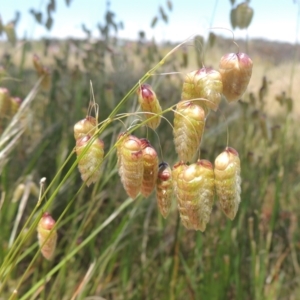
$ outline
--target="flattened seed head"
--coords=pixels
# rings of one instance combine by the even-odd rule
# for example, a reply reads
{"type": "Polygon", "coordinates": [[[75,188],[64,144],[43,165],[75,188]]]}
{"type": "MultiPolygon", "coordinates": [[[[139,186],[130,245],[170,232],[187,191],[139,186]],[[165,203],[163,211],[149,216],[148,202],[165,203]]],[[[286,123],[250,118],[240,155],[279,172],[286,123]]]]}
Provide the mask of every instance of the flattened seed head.
{"type": "Polygon", "coordinates": [[[222,78],[223,88],[223,94],[226,98],[228,102],[234,102],[240,99],[244,93],[247,88],[249,82],[251,78],[253,62],[247,54],[243,53],[228,53],[221,58],[219,66],[219,70],[221,74],[222,78]]]}

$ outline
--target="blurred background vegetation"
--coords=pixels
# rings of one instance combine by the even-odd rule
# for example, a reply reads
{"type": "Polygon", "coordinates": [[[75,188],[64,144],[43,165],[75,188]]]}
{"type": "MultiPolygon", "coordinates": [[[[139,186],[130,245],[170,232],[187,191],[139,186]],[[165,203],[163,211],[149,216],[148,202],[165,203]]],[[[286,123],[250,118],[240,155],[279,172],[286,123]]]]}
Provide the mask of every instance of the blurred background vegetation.
{"type": "MultiPolygon", "coordinates": [[[[140,197],[134,201],[127,199],[118,175],[114,149],[104,160],[101,177],[98,183],[88,188],[84,186],[75,165],[73,125],[86,116],[91,95],[91,82],[99,112],[99,122],[104,121],[125,95],[127,99],[117,113],[133,113],[139,110],[136,93],[132,89],[146,73],[163,59],[176,45],[146,40],[144,31],[139,32],[139,40],[131,41],[117,38],[116,32],[122,28],[121,16],[116,16],[108,4],[104,19],[98,24],[99,38],[94,38],[86,25],[81,26],[87,38],[26,40],[15,35],[19,14],[8,24],[0,20],[0,33],[5,39],[0,42],[0,192],[0,244],[0,299],[223,299],[300,299],[300,269],[299,265],[300,233],[298,226],[300,189],[299,90],[300,71],[297,56],[298,44],[278,43],[252,39],[245,34],[245,39],[236,40],[241,52],[247,52],[254,64],[252,77],[246,92],[237,104],[229,105],[223,100],[218,112],[209,114],[201,147],[201,157],[212,161],[226,147],[228,127],[229,145],[237,149],[240,155],[242,172],[242,201],[235,221],[227,220],[216,203],[205,233],[189,231],[181,226],[175,202],[169,217],[165,220],[159,215],[156,205],[155,193],[146,199],[140,197]],[[58,242],[54,260],[47,262],[38,252],[36,225],[41,213],[47,209],[57,221],[58,242]],[[39,181],[46,176],[46,194],[38,208],[39,181]],[[39,72],[34,67],[34,62],[42,67],[39,72]]],[[[224,38],[211,31],[208,37],[195,36],[171,54],[147,81],[155,90],[164,110],[179,102],[184,75],[204,65],[218,69],[219,60],[225,53],[237,51],[231,39],[224,38]]],[[[172,128],[165,120],[155,133],[141,126],[133,133],[140,137],[147,137],[158,152],[161,159],[173,165],[177,160],[172,137],[172,128]]],[[[110,123],[100,135],[105,144],[106,153],[112,148],[119,133],[126,130],[138,115],[110,123]]],[[[226,12],[231,19],[233,31],[238,26],[246,31],[251,22],[247,19],[251,3],[230,0],[233,10],[226,12]],[[243,15],[236,12],[242,8],[243,15]]],[[[50,30],[54,21],[55,0],[49,0],[41,10],[31,8],[30,13],[36,22],[50,30]]],[[[154,27],[160,22],[168,22],[168,16],[172,14],[172,2],[168,1],[160,7],[149,25],[154,27]]],[[[164,116],[173,123],[173,112],[164,116]]],[[[72,14],[72,2],[66,0],[72,14]]]]}

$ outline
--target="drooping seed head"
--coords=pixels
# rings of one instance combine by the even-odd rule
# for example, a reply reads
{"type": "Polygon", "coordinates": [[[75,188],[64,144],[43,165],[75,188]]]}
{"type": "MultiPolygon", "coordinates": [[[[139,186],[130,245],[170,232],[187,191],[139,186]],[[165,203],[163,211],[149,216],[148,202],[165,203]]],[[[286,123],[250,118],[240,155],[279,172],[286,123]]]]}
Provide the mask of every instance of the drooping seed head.
{"type": "Polygon", "coordinates": [[[161,116],[162,110],[156,95],[152,88],[149,84],[143,84],[137,89],[138,98],[142,111],[145,112],[146,119],[150,119],[147,123],[147,127],[148,126],[154,130],[159,126],[161,120],[161,116]]]}
{"type": "Polygon", "coordinates": [[[78,159],[82,152],[88,147],[86,151],[83,155],[78,162],[78,168],[81,174],[81,178],[88,186],[92,183],[94,183],[100,178],[101,172],[100,166],[101,166],[104,156],[104,145],[103,141],[98,138],[96,138],[90,146],[89,143],[91,139],[91,135],[86,135],[81,138],[77,139],[76,144],[76,152],[78,159]]]}
{"type": "Polygon", "coordinates": [[[236,150],[228,146],[215,160],[215,167],[214,171],[215,175],[215,181],[216,193],[219,200],[220,206],[226,216],[232,220],[234,219],[238,210],[239,205],[240,201],[241,185],[240,168],[240,161],[238,153],[236,150]]]}
{"type": "Polygon", "coordinates": [[[222,87],[222,81],[221,74],[217,71],[211,68],[202,67],[204,68],[190,72],[186,75],[183,86],[181,97],[182,100],[190,100],[204,109],[206,116],[210,109],[217,110],[221,99],[222,87]]]}
{"type": "Polygon", "coordinates": [[[169,214],[172,202],[173,192],[173,186],[172,171],[170,167],[166,162],[162,162],[159,166],[159,167],[156,184],[156,197],[159,210],[163,217],[166,218],[169,214]]]}
{"type": "Polygon", "coordinates": [[[135,199],[139,193],[141,189],[143,177],[143,170],[144,166],[143,159],[142,144],[140,140],[136,137],[132,135],[121,134],[118,139],[117,144],[118,166],[118,171],[124,188],[128,195],[133,199],[135,199]]]}
{"type": "MultiPolygon", "coordinates": [[[[205,67],[199,70],[198,70],[195,76],[195,89],[197,94],[199,94],[199,97],[205,99],[204,101],[200,101],[203,103],[204,109],[209,110],[209,108],[215,111],[218,109],[219,104],[221,100],[223,87],[221,73],[211,68],[205,68],[205,67]]],[[[195,103],[198,104],[198,102],[195,103]]]]}
{"type": "Polygon", "coordinates": [[[188,166],[184,161],[180,161],[173,165],[172,171],[173,185],[173,187],[174,193],[177,198],[177,193],[178,183],[180,179],[180,175],[188,166]]]}
{"type": "Polygon", "coordinates": [[[10,111],[11,105],[10,98],[10,94],[8,89],[0,87],[0,117],[3,117],[8,115],[10,111]]]}
{"type": "Polygon", "coordinates": [[[141,189],[141,193],[144,197],[148,197],[152,192],[154,190],[157,178],[158,170],[158,156],[156,150],[155,150],[147,139],[142,138],[141,140],[140,138],[141,143],[141,147],[143,155],[143,177],[141,189]]]}
{"type": "Polygon", "coordinates": [[[203,108],[205,112],[205,114],[208,114],[209,109],[208,108],[205,102],[206,102],[205,99],[202,99],[201,88],[196,86],[201,79],[202,75],[203,74],[199,74],[199,70],[195,70],[186,74],[183,85],[181,97],[181,100],[189,100],[195,104],[203,108]]]}
{"type": "Polygon", "coordinates": [[[75,140],[79,139],[85,136],[85,135],[89,135],[92,136],[96,132],[97,126],[97,122],[95,118],[91,116],[87,116],[87,117],[77,122],[74,126],[74,134],[75,140]]]}
{"type": "Polygon", "coordinates": [[[191,229],[203,231],[206,229],[206,226],[209,221],[213,203],[214,195],[214,174],[212,166],[210,162],[206,160],[198,160],[197,163],[192,164],[184,169],[182,168],[178,177],[177,186],[178,209],[179,209],[181,220],[183,224],[187,229],[191,229]]]}
{"type": "Polygon", "coordinates": [[[187,162],[191,161],[199,148],[203,133],[205,124],[205,113],[203,109],[199,106],[191,102],[187,101],[183,101],[178,103],[175,111],[174,122],[174,126],[173,130],[174,138],[175,148],[180,160],[187,162]]]}
{"type": "Polygon", "coordinates": [[[230,53],[223,56],[220,61],[219,68],[220,73],[222,77],[223,89],[223,94],[226,98],[228,102],[234,102],[240,99],[246,90],[250,80],[251,79],[253,62],[247,54],[243,53],[230,53]]]}
{"type": "Polygon", "coordinates": [[[56,222],[48,212],[45,212],[42,217],[38,224],[37,228],[39,245],[40,246],[42,255],[48,260],[52,260],[56,246],[57,240],[57,234],[56,229],[53,229],[55,225],[56,222]]]}
{"type": "Polygon", "coordinates": [[[247,2],[243,2],[238,5],[237,6],[235,9],[234,15],[236,27],[243,29],[248,28],[252,20],[254,12],[247,2]]]}

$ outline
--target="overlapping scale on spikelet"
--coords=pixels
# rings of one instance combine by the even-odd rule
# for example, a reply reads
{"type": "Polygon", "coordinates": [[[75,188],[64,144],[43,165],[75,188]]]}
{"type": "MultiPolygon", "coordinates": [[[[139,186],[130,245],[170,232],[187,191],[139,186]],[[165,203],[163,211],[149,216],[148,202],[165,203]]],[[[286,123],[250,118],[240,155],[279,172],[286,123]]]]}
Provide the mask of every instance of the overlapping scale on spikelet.
{"type": "Polygon", "coordinates": [[[138,100],[140,104],[142,111],[147,113],[145,115],[148,120],[147,125],[148,126],[154,130],[159,126],[161,119],[161,117],[162,109],[155,93],[152,88],[149,84],[142,84],[137,91],[138,95],[138,100]],[[154,117],[155,114],[159,114],[158,115],[154,117]]]}
{"type": "Polygon", "coordinates": [[[182,223],[187,229],[191,229],[205,231],[207,223],[209,222],[214,198],[214,174],[212,164],[206,160],[198,160],[197,163],[193,163],[186,168],[182,168],[177,177],[177,191],[178,207],[182,223]]]}
{"type": "Polygon", "coordinates": [[[213,109],[215,111],[218,109],[222,96],[223,87],[221,73],[211,68],[205,68],[198,70],[194,78],[195,82],[195,89],[200,98],[206,99],[207,101],[194,102],[197,104],[200,103],[207,108],[213,109]]]}
{"type": "Polygon", "coordinates": [[[172,171],[172,175],[173,185],[174,194],[176,197],[177,199],[178,187],[178,180],[179,176],[188,166],[184,161],[180,161],[173,165],[172,171]]]}
{"type": "Polygon", "coordinates": [[[141,189],[143,178],[143,167],[144,169],[143,159],[142,144],[140,140],[136,137],[132,135],[127,135],[126,133],[119,135],[117,144],[118,166],[119,175],[124,188],[128,195],[133,199],[135,199],[139,193],[141,189]]]}
{"type": "Polygon", "coordinates": [[[182,89],[181,100],[189,100],[199,98],[198,94],[195,88],[196,80],[195,82],[195,77],[198,71],[199,70],[195,70],[186,74],[183,85],[182,89]]]}
{"type": "Polygon", "coordinates": [[[172,202],[173,194],[173,188],[172,171],[170,167],[166,162],[162,162],[159,166],[156,184],[156,197],[159,210],[163,217],[166,218],[169,214],[172,202]]]}
{"type": "Polygon", "coordinates": [[[53,229],[55,225],[55,221],[52,217],[48,212],[45,212],[42,217],[38,224],[37,230],[38,234],[38,240],[42,255],[48,260],[52,260],[55,251],[57,240],[57,233],[56,229],[52,230],[53,229]]]}
{"type": "Polygon", "coordinates": [[[199,70],[194,70],[196,71],[189,72],[185,77],[182,90],[181,99],[182,101],[186,100],[190,100],[194,103],[203,108],[205,112],[205,114],[208,114],[209,109],[206,105],[204,100],[199,98],[202,98],[200,93],[200,90],[196,88],[196,85],[200,76],[197,75],[199,70]]]}
{"type": "Polygon", "coordinates": [[[81,138],[77,139],[76,144],[76,153],[78,158],[84,150],[88,147],[86,151],[80,159],[78,163],[78,168],[81,174],[81,178],[88,186],[91,184],[96,182],[99,178],[101,174],[100,166],[103,160],[104,154],[104,145],[103,141],[97,138],[93,141],[91,145],[88,145],[92,137],[90,135],[86,135],[81,138]]]}
{"type": "Polygon", "coordinates": [[[91,116],[87,116],[87,117],[77,122],[74,126],[74,134],[75,140],[79,139],[85,136],[86,135],[90,135],[90,136],[94,135],[97,129],[97,122],[95,118],[91,116]]]}
{"type": "Polygon", "coordinates": [[[140,138],[143,157],[143,178],[141,188],[141,193],[144,197],[148,197],[151,194],[155,187],[158,173],[158,156],[156,151],[152,146],[148,140],[144,138],[142,138],[141,140],[140,138]]]}
{"type": "Polygon", "coordinates": [[[221,58],[219,65],[219,72],[221,73],[223,86],[223,94],[226,98],[228,102],[234,102],[239,100],[242,96],[246,90],[250,80],[251,79],[253,62],[247,54],[243,53],[228,53],[221,58]]]}
{"type": "Polygon", "coordinates": [[[202,107],[207,115],[210,109],[217,110],[222,96],[222,91],[223,87],[221,74],[217,71],[211,68],[207,68],[203,67],[203,68],[191,72],[187,74],[185,78],[182,90],[181,99],[184,100],[193,100],[194,103],[202,107]]]}
{"type": "Polygon", "coordinates": [[[186,162],[190,162],[196,153],[200,145],[201,139],[203,134],[205,123],[205,112],[201,107],[197,105],[192,102],[186,101],[182,101],[177,104],[175,112],[174,121],[174,126],[173,130],[175,147],[177,154],[178,152],[179,159],[186,162]]]}
{"type": "Polygon", "coordinates": [[[215,166],[214,170],[215,176],[215,182],[216,192],[221,208],[227,217],[232,220],[234,219],[238,210],[239,204],[241,200],[240,198],[241,190],[240,161],[238,153],[236,150],[228,146],[215,160],[215,166]]]}

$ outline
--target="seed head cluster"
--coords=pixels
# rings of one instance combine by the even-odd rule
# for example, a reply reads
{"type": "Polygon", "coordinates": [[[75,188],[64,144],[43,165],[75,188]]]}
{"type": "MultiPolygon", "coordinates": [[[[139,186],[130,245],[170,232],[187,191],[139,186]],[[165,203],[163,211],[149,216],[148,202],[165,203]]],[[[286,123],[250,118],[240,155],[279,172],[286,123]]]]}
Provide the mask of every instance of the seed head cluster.
{"type": "MultiPolygon", "coordinates": [[[[222,57],[219,64],[219,70],[204,67],[199,70],[193,71],[186,75],[183,84],[181,98],[174,110],[174,121],[173,132],[175,149],[178,156],[178,162],[171,167],[166,161],[159,164],[158,154],[148,139],[138,137],[127,132],[120,133],[116,142],[118,172],[123,186],[128,196],[134,199],[140,194],[147,199],[155,189],[158,208],[164,219],[168,216],[171,210],[172,202],[176,200],[182,224],[188,229],[205,231],[210,219],[215,196],[218,198],[220,208],[229,219],[233,220],[237,213],[240,201],[241,188],[240,163],[238,152],[229,146],[215,159],[214,166],[209,160],[196,158],[198,153],[205,128],[205,123],[211,109],[217,112],[222,96],[230,103],[235,102],[240,99],[247,87],[252,73],[252,61],[246,53],[229,53],[222,57]]],[[[88,185],[97,181],[100,176],[99,164],[102,162],[104,154],[104,144],[99,138],[95,138],[97,127],[96,119],[89,116],[74,125],[74,134],[76,141],[76,153],[79,158],[78,167],[83,181],[88,185]]],[[[155,92],[149,84],[141,84],[137,90],[138,100],[145,119],[144,124],[155,131],[160,124],[163,112],[155,92]]]]}

